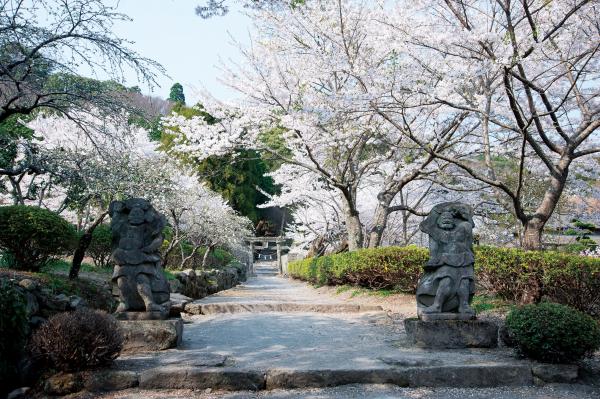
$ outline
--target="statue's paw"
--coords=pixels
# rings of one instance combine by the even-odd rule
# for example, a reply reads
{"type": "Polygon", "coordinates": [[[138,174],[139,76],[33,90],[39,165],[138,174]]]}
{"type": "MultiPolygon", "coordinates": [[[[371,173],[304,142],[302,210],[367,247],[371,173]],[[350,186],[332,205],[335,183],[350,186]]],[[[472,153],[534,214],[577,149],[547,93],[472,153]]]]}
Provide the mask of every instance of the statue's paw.
{"type": "Polygon", "coordinates": [[[458,313],[464,314],[468,314],[475,315],[475,311],[469,306],[463,308],[459,308],[458,313]]]}
{"type": "Polygon", "coordinates": [[[125,303],[121,302],[118,306],[115,312],[118,313],[126,312],[129,308],[125,303]]]}
{"type": "Polygon", "coordinates": [[[437,307],[432,306],[428,306],[430,307],[423,308],[421,312],[427,314],[441,313],[441,309],[437,307]]]}
{"type": "Polygon", "coordinates": [[[159,312],[163,311],[163,307],[157,304],[153,303],[146,306],[146,311],[149,312],[159,312]]]}

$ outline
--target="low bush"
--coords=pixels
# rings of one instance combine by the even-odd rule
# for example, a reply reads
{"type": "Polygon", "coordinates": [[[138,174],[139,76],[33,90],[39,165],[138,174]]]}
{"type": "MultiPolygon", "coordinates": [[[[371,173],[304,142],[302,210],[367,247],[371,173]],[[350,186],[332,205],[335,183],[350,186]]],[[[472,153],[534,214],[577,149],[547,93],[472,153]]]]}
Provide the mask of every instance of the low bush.
{"type": "Polygon", "coordinates": [[[407,292],[415,292],[420,272],[428,257],[428,249],[413,246],[400,248],[396,247],[388,247],[373,249],[365,249],[357,251],[301,260],[289,263],[288,272],[291,276],[322,285],[327,284],[331,285],[348,284],[377,289],[394,289],[407,292]]]}
{"type": "Polygon", "coordinates": [[[92,239],[86,253],[92,258],[96,267],[103,268],[109,268],[113,266],[113,263],[111,259],[112,249],[112,232],[110,226],[105,224],[101,224],[95,228],[92,234],[92,239]]]}
{"type": "Polygon", "coordinates": [[[544,362],[557,363],[567,363],[576,361],[600,349],[600,324],[589,316],[570,307],[553,303],[541,303],[539,304],[531,304],[512,310],[506,318],[506,325],[509,333],[519,353],[530,358],[544,362]]]}
{"type": "MultiPolygon", "coordinates": [[[[600,319],[600,266],[600,258],[581,256],[552,251],[526,251],[519,249],[478,246],[475,250],[476,281],[480,291],[510,301],[520,303],[534,303],[545,299],[571,306],[600,319]]],[[[291,262],[288,266],[288,273],[293,277],[324,285],[352,284],[370,288],[393,288],[414,294],[423,266],[428,258],[428,248],[411,247],[389,247],[373,249],[365,249],[352,252],[312,258],[291,262]]]]}
{"type": "Polygon", "coordinates": [[[3,258],[10,260],[9,267],[20,270],[37,271],[54,258],[67,253],[72,249],[76,239],[76,233],[74,227],[55,213],[39,207],[16,205],[12,206],[0,207],[0,249],[9,255],[3,258]]]}
{"type": "Polygon", "coordinates": [[[0,279],[0,384],[0,394],[13,387],[12,381],[16,376],[16,365],[25,346],[28,332],[28,321],[26,311],[26,299],[24,295],[17,287],[14,283],[7,279],[0,279]]]}
{"type": "Polygon", "coordinates": [[[587,250],[594,251],[598,246],[594,240],[590,238],[578,238],[574,243],[567,244],[560,248],[561,251],[569,253],[580,253],[587,250]]]}
{"type": "Polygon", "coordinates": [[[523,304],[528,303],[537,303],[544,299],[570,306],[600,319],[600,259],[553,251],[526,251],[519,249],[487,247],[477,247],[476,252],[476,278],[479,285],[487,292],[508,300],[523,304]]]}
{"type": "Polygon", "coordinates": [[[116,320],[105,312],[83,308],[72,312],[61,313],[52,317],[35,332],[31,340],[31,351],[36,357],[46,361],[49,366],[65,372],[80,371],[109,365],[120,353],[123,343],[123,338],[116,320]]]}

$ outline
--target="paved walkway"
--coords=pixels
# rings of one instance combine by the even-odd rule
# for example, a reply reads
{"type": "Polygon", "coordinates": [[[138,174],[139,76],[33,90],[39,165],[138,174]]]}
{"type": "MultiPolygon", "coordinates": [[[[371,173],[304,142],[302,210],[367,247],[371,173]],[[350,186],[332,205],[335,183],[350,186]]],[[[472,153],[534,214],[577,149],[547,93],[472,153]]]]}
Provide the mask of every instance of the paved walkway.
{"type": "Polygon", "coordinates": [[[261,369],[281,368],[299,370],[335,369],[339,370],[358,369],[391,368],[400,364],[409,365],[442,365],[446,362],[469,364],[475,361],[488,361],[505,355],[505,351],[497,351],[493,357],[471,351],[457,351],[432,359],[422,350],[410,347],[406,344],[404,334],[399,334],[400,327],[377,306],[363,307],[342,302],[328,295],[320,295],[304,283],[275,276],[260,275],[236,287],[196,301],[190,306],[186,306],[186,311],[200,307],[213,306],[208,314],[192,316],[193,323],[185,325],[183,350],[201,350],[227,356],[235,367],[261,369]]]}
{"type": "Polygon", "coordinates": [[[187,305],[185,311],[192,314],[203,314],[201,315],[251,312],[255,313],[268,312],[287,312],[346,313],[372,311],[382,311],[380,306],[362,306],[345,303],[326,294],[320,294],[301,282],[279,277],[275,275],[262,272],[256,277],[251,277],[246,282],[231,289],[223,291],[196,301],[187,305]]]}
{"type": "MultiPolygon", "coordinates": [[[[187,316],[182,347],[174,350],[123,357],[117,360],[116,368],[138,372],[140,389],[208,389],[244,390],[313,388],[352,384],[394,384],[399,386],[478,387],[507,385],[524,386],[533,384],[530,362],[515,359],[511,351],[505,349],[479,350],[426,350],[415,348],[408,344],[402,326],[377,307],[363,307],[346,303],[326,294],[320,294],[303,283],[275,276],[267,268],[260,268],[260,273],[240,286],[188,304],[185,309],[193,314],[187,316]]],[[[385,387],[380,393],[396,389],[385,387]]],[[[289,397],[283,394],[271,397],[289,397]]]]}

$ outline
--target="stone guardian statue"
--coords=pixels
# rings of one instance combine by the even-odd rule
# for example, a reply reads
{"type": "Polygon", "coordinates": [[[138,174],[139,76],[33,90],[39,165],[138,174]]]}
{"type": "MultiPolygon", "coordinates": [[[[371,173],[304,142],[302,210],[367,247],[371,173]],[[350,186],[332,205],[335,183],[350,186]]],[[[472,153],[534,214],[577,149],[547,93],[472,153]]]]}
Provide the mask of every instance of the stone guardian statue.
{"type": "Polygon", "coordinates": [[[160,248],[163,242],[163,236],[162,231],[166,224],[165,218],[153,208],[147,200],[139,198],[135,198],[124,201],[114,201],[110,204],[109,213],[111,217],[111,227],[113,236],[112,251],[112,257],[115,263],[112,279],[118,288],[120,301],[116,313],[132,311],[159,312],[168,314],[169,304],[169,286],[162,270],[161,263],[160,248]]]}
{"type": "Polygon", "coordinates": [[[475,318],[475,313],[470,304],[474,294],[474,255],[472,247],[473,239],[472,231],[474,226],[472,208],[468,205],[456,202],[448,202],[435,205],[430,213],[420,225],[420,229],[429,235],[430,258],[424,267],[424,273],[419,281],[417,289],[417,307],[419,318],[423,320],[448,319],[455,319],[466,320],[475,318]]]}

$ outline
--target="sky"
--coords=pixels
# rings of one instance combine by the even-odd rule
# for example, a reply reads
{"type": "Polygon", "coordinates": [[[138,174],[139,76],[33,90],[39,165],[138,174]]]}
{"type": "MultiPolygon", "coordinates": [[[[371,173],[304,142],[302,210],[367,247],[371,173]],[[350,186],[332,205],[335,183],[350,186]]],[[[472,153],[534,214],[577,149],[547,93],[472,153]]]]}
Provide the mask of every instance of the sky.
{"type": "Polygon", "coordinates": [[[207,20],[201,18],[195,14],[194,8],[206,0],[120,0],[117,10],[133,19],[131,22],[117,24],[113,31],[120,37],[134,42],[130,47],[142,55],[158,62],[165,67],[168,77],[162,76],[157,79],[160,86],[152,91],[138,82],[134,73],[126,73],[127,86],[139,85],[144,93],[166,98],[173,83],[178,82],[183,85],[187,104],[194,104],[199,90],[206,90],[217,98],[227,100],[237,97],[235,92],[218,82],[220,58],[225,62],[229,60],[240,60],[239,52],[232,43],[231,37],[248,44],[248,33],[251,26],[250,19],[241,13],[239,8],[222,17],[217,16],[207,20]]]}

